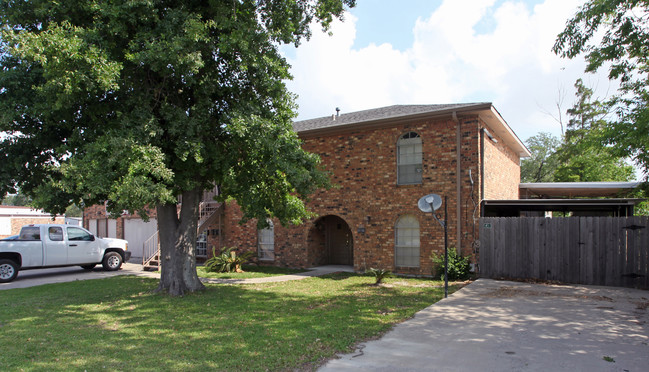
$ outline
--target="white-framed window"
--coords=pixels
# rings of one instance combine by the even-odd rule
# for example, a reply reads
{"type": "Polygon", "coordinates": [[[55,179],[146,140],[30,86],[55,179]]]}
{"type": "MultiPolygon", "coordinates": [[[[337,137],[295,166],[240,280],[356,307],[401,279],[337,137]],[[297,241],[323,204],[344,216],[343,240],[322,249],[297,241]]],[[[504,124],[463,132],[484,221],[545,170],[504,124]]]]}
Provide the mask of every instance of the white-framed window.
{"type": "Polygon", "coordinates": [[[400,267],[420,267],[420,241],[419,222],[413,215],[403,215],[397,221],[395,227],[395,266],[400,267]]]}
{"type": "Polygon", "coordinates": [[[207,257],[207,250],[208,246],[207,231],[206,233],[205,231],[200,234],[197,235],[196,249],[195,253],[197,257],[207,257]]]}
{"type": "Polygon", "coordinates": [[[259,260],[274,260],[274,226],[272,221],[268,220],[269,227],[258,230],[258,256],[259,260]]]}
{"type": "Polygon", "coordinates": [[[397,184],[420,184],[422,181],[422,141],[420,135],[415,132],[409,132],[402,135],[397,142],[397,184]]]}

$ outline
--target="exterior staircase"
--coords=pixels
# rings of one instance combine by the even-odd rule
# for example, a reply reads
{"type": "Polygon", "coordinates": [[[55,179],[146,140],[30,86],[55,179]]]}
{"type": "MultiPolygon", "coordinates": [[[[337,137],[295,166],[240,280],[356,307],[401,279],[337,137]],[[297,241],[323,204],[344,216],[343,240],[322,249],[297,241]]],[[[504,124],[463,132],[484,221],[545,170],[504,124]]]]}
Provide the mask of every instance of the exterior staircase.
{"type": "MultiPolygon", "coordinates": [[[[203,194],[203,200],[199,205],[199,214],[198,229],[197,233],[200,234],[209,226],[217,222],[220,228],[221,222],[221,209],[224,204],[214,201],[214,196],[218,194],[218,189],[216,187],[214,190],[208,191],[203,194]]],[[[160,266],[160,257],[159,232],[157,231],[143,243],[143,269],[149,271],[157,271],[160,266]]]]}

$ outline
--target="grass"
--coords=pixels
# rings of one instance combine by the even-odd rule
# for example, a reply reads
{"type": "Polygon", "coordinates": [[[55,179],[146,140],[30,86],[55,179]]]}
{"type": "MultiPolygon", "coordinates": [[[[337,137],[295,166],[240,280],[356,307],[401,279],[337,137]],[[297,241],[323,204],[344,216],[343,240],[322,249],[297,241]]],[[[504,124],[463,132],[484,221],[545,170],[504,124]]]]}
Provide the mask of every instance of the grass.
{"type": "Polygon", "coordinates": [[[121,276],[105,279],[81,281],[2,291],[0,298],[0,364],[3,370],[46,371],[88,370],[129,371],[182,371],[313,370],[338,352],[350,352],[356,343],[379,336],[398,323],[413,316],[415,312],[443,298],[442,283],[428,280],[395,278],[387,279],[384,286],[370,286],[374,278],[346,273],[337,273],[324,277],[279,283],[234,285],[208,285],[206,291],[176,298],[151,293],[158,283],[156,279],[121,276]]]}
{"type": "Polygon", "coordinates": [[[292,274],[304,272],[309,270],[293,269],[268,266],[244,265],[241,267],[245,271],[242,273],[226,273],[206,272],[204,266],[197,266],[197,272],[199,277],[207,278],[228,279],[238,279],[259,278],[292,274]]]}

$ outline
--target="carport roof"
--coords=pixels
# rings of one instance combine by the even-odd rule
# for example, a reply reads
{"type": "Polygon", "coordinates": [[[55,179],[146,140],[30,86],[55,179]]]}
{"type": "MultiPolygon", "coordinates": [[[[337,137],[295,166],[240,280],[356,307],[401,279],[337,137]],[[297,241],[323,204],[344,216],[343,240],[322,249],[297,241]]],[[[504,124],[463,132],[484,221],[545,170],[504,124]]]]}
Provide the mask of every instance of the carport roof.
{"type": "Polygon", "coordinates": [[[569,198],[576,197],[611,197],[620,196],[633,190],[639,186],[641,182],[550,182],[546,183],[520,183],[519,187],[521,198],[533,196],[540,196],[544,198],[560,198],[565,197],[569,198]]]}
{"type": "Polygon", "coordinates": [[[542,212],[550,211],[571,212],[604,213],[608,213],[612,215],[623,216],[633,214],[633,207],[646,199],[519,199],[515,200],[483,200],[482,216],[519,216],[521,212],[537,211],[542,212]]]}

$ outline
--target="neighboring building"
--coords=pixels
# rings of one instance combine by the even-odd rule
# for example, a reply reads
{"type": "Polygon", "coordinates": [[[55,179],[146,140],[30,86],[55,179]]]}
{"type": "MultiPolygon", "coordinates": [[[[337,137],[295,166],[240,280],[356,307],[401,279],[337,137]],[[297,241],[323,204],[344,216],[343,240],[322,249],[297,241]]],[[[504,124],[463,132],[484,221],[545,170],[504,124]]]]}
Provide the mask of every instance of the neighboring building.
{"type": "MultiPolygon", "coordinates": [[[[399,105],[296,122],[294,128],[303,142],[303,149],[320,155],[324,168],[330,172],[333,188],[316,192],[307,207],[319,216],[299,226],[284,227],[274,220],[268,229],[257,231],[255,221],[239,224],[242,213],[236,203],[214,204],[211,197],[205,197],[202,209],[197,249],[203,257],[211,254],[211,248],[236,247],[240,250],[255,250],[259,263],[290,267],[310,267],[328,264],[352,265],[358,271],[374,268],[385,268],[400,273],[430,276],[432,266],[431,253],[442,253],[444,245],[443,229],[431,215],[422,213],[416,205],[420,197],[434,192],[447,198],[449,246],[456,246],[463,255],[472,255],[478,237],[481,202],[486,199],[517,199],[519,195],[520,158],[529,156],[529,152],[490,103],[440,105],[399,105]]],[[[127,231],[139,229],[142,236],[155,234],[154,224],[147,227],[137,216],[125,215],[116,220],[106,219],[104,206],[94,206],[84,210],[84,225],[97,234],[127,239],[134,256],[142,243],[131,240],[127,231]]],[[[443,206],[437,213],[443,218],[443,206]]]]}
{"type": "Polygon", "coordinates": [[[54,218],[48,213],[41,210],[36,210],[29,207],[15,206],[6,206],[2,205],[0,208],[0,239],[15,235],[18,235],[22,226],[30,224],[60,224],[65,223],[65,217],[61,216],[57,216],[54,218]]]}

